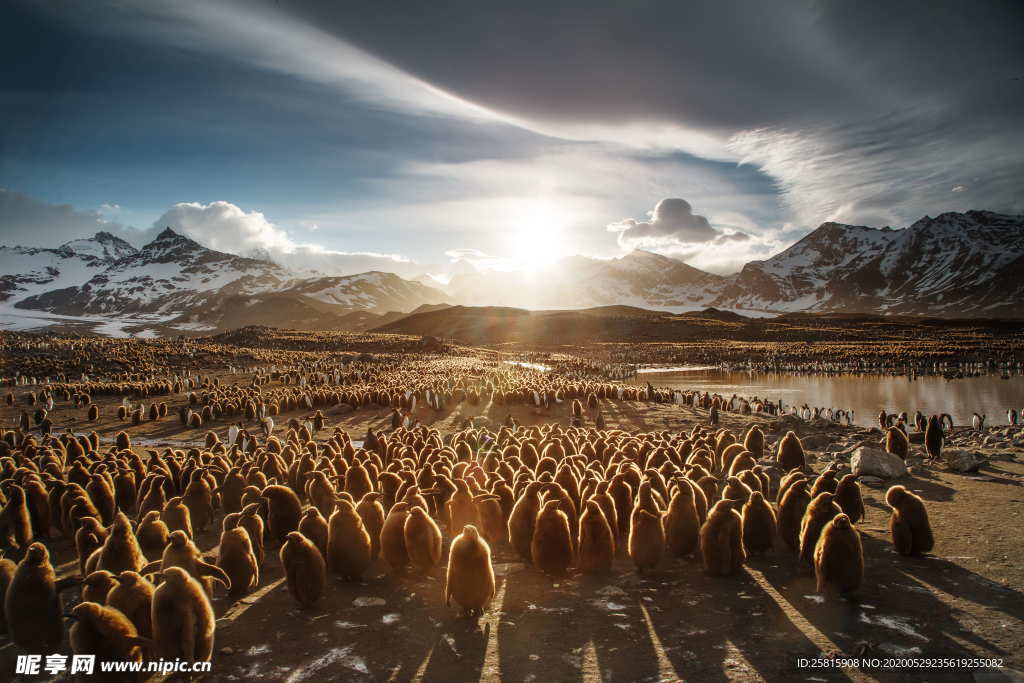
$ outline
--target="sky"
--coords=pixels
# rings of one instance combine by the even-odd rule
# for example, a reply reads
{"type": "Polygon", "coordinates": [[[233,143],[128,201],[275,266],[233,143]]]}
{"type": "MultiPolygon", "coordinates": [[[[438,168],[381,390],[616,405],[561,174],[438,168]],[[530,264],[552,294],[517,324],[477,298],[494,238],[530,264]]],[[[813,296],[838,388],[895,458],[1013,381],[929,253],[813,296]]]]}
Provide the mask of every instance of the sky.
{"type": "Polygon", "coordinates": [[[0,12],[0,177],[0,245],[52,246],[105,229],[139,245],[168,225],[213,248],[296,264],[323,263],[340,270],[449,271],[460,262],[512,270],[572,254],[612,258],[637,247],[672,256],[713,272],[727,273],[782,250],[825,221],[901,228],[926,215],[974,209],[1024,213],[1024,5],[1018,1],[955,2],[902,0],[898,3],[794,0],[460,2],[261,0],[95,0],[88,3],[10,0],[0,12]]]}

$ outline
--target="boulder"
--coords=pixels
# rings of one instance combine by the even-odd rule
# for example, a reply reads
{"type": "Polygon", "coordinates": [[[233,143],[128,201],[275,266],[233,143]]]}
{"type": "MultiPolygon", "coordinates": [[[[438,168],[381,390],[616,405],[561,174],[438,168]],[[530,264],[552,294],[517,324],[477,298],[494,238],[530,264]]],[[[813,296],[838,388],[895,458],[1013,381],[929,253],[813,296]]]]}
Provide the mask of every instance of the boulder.
{"type": "Polygon", "coordinates": [[[858,448],[854,452],[850,462],[851,471],[857,475],[872,475],[887,479],[901,478],[907,476],[908,472],[907,466],[902,459],[881,449],[863,446],[858,448]]]}
{"type": "Polygon", "coordinates": [[[961,449],[947,449],[942,451],[941,458],[949,469],[958,472],[976,472],[979,468],[987,459],[983,456],[975,452],[961,449]]]}
{"type": "Polygon", "coordinates": [[[801,442],[805,450],[820,450],[833,443],[833,438],[827,434],[819,433],[813,433],[801,437],[801,442]]]}

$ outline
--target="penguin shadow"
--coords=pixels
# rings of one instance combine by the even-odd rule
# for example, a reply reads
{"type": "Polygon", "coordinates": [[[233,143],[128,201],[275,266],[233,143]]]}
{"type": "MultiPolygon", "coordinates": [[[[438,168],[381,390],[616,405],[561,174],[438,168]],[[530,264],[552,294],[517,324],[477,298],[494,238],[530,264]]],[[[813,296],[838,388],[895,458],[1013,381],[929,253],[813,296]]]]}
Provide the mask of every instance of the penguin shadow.
{"type": "Polygon", "coordinates": [[[922,558],[905,558],[896,554],[888,540],[862,532],[861,537],[865,559],[864,582],[858,590],[843,597],[828,589],[824,594],[817,593],[813,571],[810,566],[799,562],[795,554],[784,553],[776,565],[765,568],[764,577],[800,618],[838,651],[834,654],[843,656],[976,657],[977,653],[964,645],[965,641],[994,654],[1003,654],[997,646],[962,628],[957,618],[958,611],[912,577],[930,573],[929,560],[922,558]]]}
{"type": "MultiPolygon", "coordinates": [[[[517,678],[540,681],[587,680],[642,680],[664,678],[659,669],[657,652],[649,637],[637,582],[631,563],[620,552],[611,575],[588,577],[572,571],[566,577],[551,577],[531,567],[509,578],[504,595],[504,616],[499,625],[497,644],[502,672],[514,672],[517,678]]],[[[653,588],[659,584],[653,580],[649,585],[653,588]]]]}
{"type": "Polygon", "coordinates": [[[704,570],[699,556],[669,560],[676,575],[675,581],[669,581],[669,592],[658,597],[656,606],[649,608],[652,632],[657,633],[662,644],[666,661],[676,677],[688,680],[719,681],[742,679],[775,679],[796,673],[795,666],[798,657],[814,657],[820,650],[787,616],[782,605],[755,580],[755,575],[776,559],[769,554],[749,559],[748,565],[754,572],[745,569],[735,576],[723,577],[710,576],[704,570]]]}
{"type": "Polygon", "coordinates": [[[1020,475],[1011,472],[998,466],[991,461],[982,465],[977,474],[967,474],[962,476],[973,479],[980,479],[979,475],[985,478],[980,480],[989,483],[995,483],[1004,485],[1020,487],[1024,486],[1024,480],[1020,479],[1020,475]]]}

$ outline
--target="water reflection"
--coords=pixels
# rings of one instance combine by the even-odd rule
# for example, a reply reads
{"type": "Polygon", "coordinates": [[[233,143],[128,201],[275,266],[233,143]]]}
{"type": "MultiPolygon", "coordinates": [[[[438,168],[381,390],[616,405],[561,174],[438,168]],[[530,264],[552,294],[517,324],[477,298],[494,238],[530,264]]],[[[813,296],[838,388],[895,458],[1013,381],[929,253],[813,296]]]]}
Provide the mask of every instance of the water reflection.
{"type": "Polygon", "coordinates": [[[799,375],[779,373],[740,372],[705,368],[680,371],[671,368],[663,372],[645,372],[631,381],[638,384],[705,391],[730,396],[735,393],[750,399],[757,397],[774,401],[782,400],[788,405],[854,410],[856,423],[863,426],[875,426],[878,412],[883,409],[890,413],[905,411],[912,415],[916,409],[927,415],[949,413],[957,425],[969,424],[974,411],[987,415],[987,425],[1007,424],[1007,408],[1014,408],[1019,412],[1024,406],[1024,377],[1019,376],[1003,379],[996,375],[948,380],[942,377],[930,376],[913,379],[903,376],[855,375],[799,375]]]}

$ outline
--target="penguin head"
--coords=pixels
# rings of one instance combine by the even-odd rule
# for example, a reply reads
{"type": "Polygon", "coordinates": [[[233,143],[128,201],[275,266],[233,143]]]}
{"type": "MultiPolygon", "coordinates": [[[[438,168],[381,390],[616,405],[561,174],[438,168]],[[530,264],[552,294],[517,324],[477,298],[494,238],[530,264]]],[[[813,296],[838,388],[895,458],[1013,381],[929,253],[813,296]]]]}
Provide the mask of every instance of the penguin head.
{"type": "Polygon", "coordinates": [[[847,529],[851,527],[851,521],[849,517],[845,514],[838,514],[833,520],[833,527],[841,529],[847,529]]]}
{"type": "Polygon", "coordinates": [[[465,538],[472,540],[477,540],[479,537],[479,533],[476,527],[472,524],[468,524],[463,527],[462,536],[465,538]]]}

